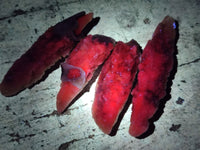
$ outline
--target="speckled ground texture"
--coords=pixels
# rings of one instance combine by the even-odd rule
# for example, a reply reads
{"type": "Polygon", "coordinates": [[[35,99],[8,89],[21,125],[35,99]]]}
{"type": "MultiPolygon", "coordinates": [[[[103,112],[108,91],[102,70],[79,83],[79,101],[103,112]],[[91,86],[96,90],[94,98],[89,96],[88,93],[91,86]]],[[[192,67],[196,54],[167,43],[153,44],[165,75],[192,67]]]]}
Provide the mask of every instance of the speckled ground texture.
{"type": "Polygon", "coordinates": [[[89,34],[101,34],[113,37],[114,39],[126,42],[132,39],[136,39],[143,49],[151,37],[155,28],[163,19],[167,14],[173,17],[179,22],[179,37],[177,45],[178,52],[177,57],[177,69],[171,89],[170,96],[165,105],[159,118],[154,122],[155,128],[152,133],[144,138],[138,139],[130,136],[128,132],[132,105],[130,105],[121,122],[118,130],[116,136],[109,136],[100,131],[93,119],[91,113],[91,107],[93,100],[96,81],[92,86],[91,89],[82,96],[62,115],[57,115],[56,110],[56,97],[60,84],[61,69],[59,68],[49,75],[47,79],[31,89],[27,89],[15,96],[8,98],[0,95],[0,150],[22,150],[27,149],[38,150],[42,149],[47,150],[81,149],[110,150],[122,149],[127,150],[177,150],[181,149],[190,150],[195,150],[200,149],[200,85],[200,39],[200,0],[162,0],[158,1],[154,0],[130,0],[122,2],[119,0],[104,0],[100,1],[92,0],[54,0],[50,1],[44,0],[37,1],[25,0],[0,0],[0,81],[13,63],[18,58],[27,50],[46,29],[60,21],[74,14],[83,10],[87,12],[94,12],[94,16],[101,16],[100,22],[89,34]]]}

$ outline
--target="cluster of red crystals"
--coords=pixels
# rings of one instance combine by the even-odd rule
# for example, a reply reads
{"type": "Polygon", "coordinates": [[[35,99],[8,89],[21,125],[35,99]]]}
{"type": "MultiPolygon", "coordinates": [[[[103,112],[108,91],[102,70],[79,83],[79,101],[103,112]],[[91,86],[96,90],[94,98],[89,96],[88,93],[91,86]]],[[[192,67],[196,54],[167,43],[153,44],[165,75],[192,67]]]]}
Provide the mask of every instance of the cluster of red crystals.
{"type": "MultiPolygon", "coordinates": [[[[90,81],[94,74],[94,72],[106,59],[109,55],[111,51],[113,48],[114,41],[110,38],[103,36],[93,35],[95,36],[89,35],[86,38],[82,39],[74,49],[70,55],[62,65],[63,67],[63,72],[66,72],[65,69],[69,69],[64,67],[69,65],[77,68],[79,68],[84,71],[84,75],[82,78],[78,78],[74,81],[70,80],[64,80],[61,84],[61,88],[57,96],[57,109],[59,113],[63,112],[68,106],[75,97],[82,91],[85,86],[90,81]],[[81,82],[84,81],[84,83],[81,82]],[[77,82],[78,84],[75,83],[77,82]]],[[[77,75],[77,69],[71,69],[68,71],[73,71],[72,74],[71,73],[67,74],[67,76],[71,75],[71,76],[77,75]]]]}
{"type": "Polygon", "coordinates": [[[136,87],[133,89],[132,93],[133,97],[132,101],[133,107],[132,106],[131,124],[129,129],[129,133],[133,136],[137,137],[141,135],[148,130],[149,124],[149,120],[155,113],[158,108],[160,100],[166,95],[166,89],[168,78],[173,67],[174,59],[175,44],[176,40],[177,33],[175,21],[172,17],[167,16],[157,27],[153,35],[152,40],[148,41],[146,47],[144,48],[139,67],[138,79],[136,87]]]}
{"type": "Polygon", "coordinates": [[[110,134],[111,131],[118,118],[118,117],[124,106],[127,100],[130,93],[133,81],[135,77],[135,75],[137,71],[137,67],[139,63],[140,52],[138,44],[134,41],[133,40],[128,43],[124,44],[123,42],[119,42],[116,44],[114,49],[111,55],[105,63],[100,74],[96,88],[95,99],[92,108],[92,112],[94,120],[102,131],[107,134],[110,134]]]}

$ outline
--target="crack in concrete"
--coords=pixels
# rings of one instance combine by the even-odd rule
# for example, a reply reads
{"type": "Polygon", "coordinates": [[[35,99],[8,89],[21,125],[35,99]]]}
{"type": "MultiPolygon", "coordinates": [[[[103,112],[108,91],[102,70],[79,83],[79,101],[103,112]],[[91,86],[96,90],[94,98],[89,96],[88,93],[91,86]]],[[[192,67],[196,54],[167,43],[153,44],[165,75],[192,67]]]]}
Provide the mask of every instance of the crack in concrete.
{"type": "Polygon", "coordinates": [[[55,109],[52,113],[43,115],[38,117],[34,117],[34,119],[38,119],[45,118],[47,117],[48,119],[51,115],[52,116],[58,115],[57,111],[55,109]]]}
{"type": "Polygon", "coordinates": [[[58,4],[60,3],[56,0],[55,3],[57,4],[52,4],[46,7],[40,7],[34,8],[36,7],[31,7],[31,8],[27,10],[17,9],[13,11],[11,15],[5,16],[0,18],[0,22],[1,21],[14,17],[21,15],[28,14],[34,12],[45,10],[55,11],[57,7],[58,11],[60,10],[60,6],[64,6],[72,3],[76,3],[80,1],[70,1],[66,3],[62,3],[58,4]]]}
{"type": "Polygon", "coordinates": [[[58,6],[56,5],[57,6],[51,5],[47,7],[36,7],[38,8],[32,7],[28,10],[17,9],[12,12],[12,14],[4,17],[0,18],[0,21],[8,19],[14,17],[27,14],[40,11],[45,10],[46,10],[54,11],[54,8],[58,6]]]}
{"type": "Polygon", "coordinates": [[[37,134],[25,134],[24,136],[20,136],[18,132],[17,133],[13,133],[7,134],[11,137],[13,138],[10,140],[11,142],[16,141],[18,144],[22,138],[23,139],[24,139],[28,137],[32,137],[36,135],[37,134]]]}
{"type": "MultiPolygon", "coordinates": [[[[60,114],[55,110],[51,113],[40,116],[38,116],[32,117],[35,119],[48,118],[51,116],[58,116],[67,115],[71,115],[71,112],[69,112],[76,109],[80,109],[78,108],[83,107],[87,105],[88,104],[86,104],[76,107],[68,109],[64,112],[65,113],[60,114]]],[[[34,111],[33,110],[32,115],[36,115],[34,111]]]]}
{"type": "Polygon", "coordinates": [[[69,146],[75,142],[87,139],[94,139],[92,138],[96,135],[93,134],[91,135],[90,135],[87,137],[78,139],[74,139],[70,141],[64,143],[59,146],[58,150],[66,150],[69,146]]]}
{"type": "Polygon", "coordinates": [[[178,67],[180,67],[194,63],[196,63],[200,61],[200,58],[198,58],[189,62],[184,63],[179,65],[178,67]]]}

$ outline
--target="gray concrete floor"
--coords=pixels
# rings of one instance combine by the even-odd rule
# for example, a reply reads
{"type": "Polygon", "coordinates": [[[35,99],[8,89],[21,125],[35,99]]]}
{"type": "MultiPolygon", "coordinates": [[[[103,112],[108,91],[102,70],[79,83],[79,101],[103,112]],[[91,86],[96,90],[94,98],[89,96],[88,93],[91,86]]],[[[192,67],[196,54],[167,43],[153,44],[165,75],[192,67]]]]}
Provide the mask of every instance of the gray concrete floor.
{"type": "Polygon", "coordinates": [[[162,0],[158,1],[154,0],[130,0],[122,2],[119,0],[104,0],[100,1],[92,0],[79,1],[75,0],[37,0],[33,1],[29,0],[0,0],[0,81],[14,61],[22,55],[36,40],[47,28],[68,17],[80,11],[93,12],[95,16],[101,16],[99,24],[89,34],[101,34],[113,37],[114,39],[126,42],[132,39],[136,39],[143,49],[147,42],[151,37],[154,30],[158,23],[167,15],[174,17],[179,23],[179,39],[177,44],[178,52],[177,56],[178,62],[177,70],[171,91],[171,97],[164,106],[164,112],[159,119],[155,122],[155,129],[153,133],[147,137],[142,139],[137,139],[128,135],[128,129],[130,124],[131,106],[130,106],[120,124],[117,134],[114,136],[109,136],[102,133],[94,122],[91,115],[91,106],[93,101],[95,82],[91,87],[90,92],[85,93],[81,98],[72,105],[66,113],[60,116],[56,115],[56,96],[59,89],[61,72],[60,68],[50,74],[46,80],[31,89],[27,89],[15,96],[7,98],[0,94],[0,149],[16,150],[31,149],[37,150],[42,149],[46,150],[63,149],[86,149],[105,150],[109,149],[142,150],[180,150],[178,149],[193,150],[200,149],[200,93],[200,77],[200,31],[200,0],[162,0]]]}

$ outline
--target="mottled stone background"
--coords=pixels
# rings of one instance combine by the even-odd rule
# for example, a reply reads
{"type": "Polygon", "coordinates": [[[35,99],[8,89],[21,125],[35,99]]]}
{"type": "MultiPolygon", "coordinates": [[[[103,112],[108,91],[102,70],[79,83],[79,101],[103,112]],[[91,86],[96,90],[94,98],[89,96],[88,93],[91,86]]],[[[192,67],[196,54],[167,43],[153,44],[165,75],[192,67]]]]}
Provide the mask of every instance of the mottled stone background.
{"type": "Polygon", "coordinates": [[[101,34],[113,37],[114,39],[126,42],[132,39],[136,39],[143,49],[147,42],[151,37],[154,30],[158,23],[167,15],[174,17],[179,22],[179,39],[177,44],[178,52],[177,57],[178,63],[176,72],[171,91],[171,97],[166,103],[162,114],[158,120],[154,122],[155,128],[152,134],[142,139],[137,139],[128,135],[128,130],[130,123],[131,105],[125,114],[122,120],[117,133],[115,136],[109,136],[102,133],[94,122],[91,115],[91,106],[93,101],[95,82],[91,87],[90,92],[86,93],[77,101],[62,115],[58,116],[56,112],[56,96],[59,89],[61,69],[60,68],[50,74],[45,81],[35,86],[31,89],[27,89],[15,96],[8,98],[0,95],[0,150],[27,150],[31,149],[38,150],[72,149],[105,150],[113,149],[136,150],[177,150],[181,149],[190,150],[196,150],[200,148],[200,85],[200,25],[200,0],[162,0],[158,1],[154,0],[129,0],[125,1],[117,0],[103,0],[99,1],[95,0],[37,0],[33,1],[29,0],[0,0],[0,81],[14,61],[22,55],[36,40],[46,29],[60,21],[80,11],[93,12],[95,16],[101,16],[99,24],[89,33],[94,34],[101,34]]]}

